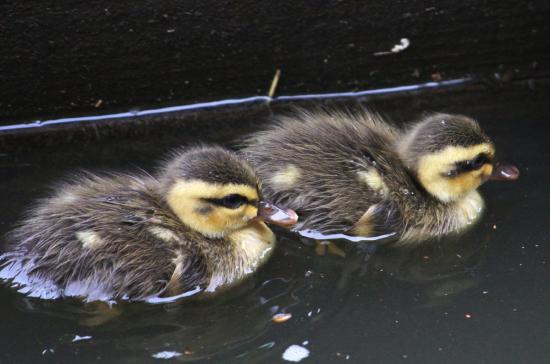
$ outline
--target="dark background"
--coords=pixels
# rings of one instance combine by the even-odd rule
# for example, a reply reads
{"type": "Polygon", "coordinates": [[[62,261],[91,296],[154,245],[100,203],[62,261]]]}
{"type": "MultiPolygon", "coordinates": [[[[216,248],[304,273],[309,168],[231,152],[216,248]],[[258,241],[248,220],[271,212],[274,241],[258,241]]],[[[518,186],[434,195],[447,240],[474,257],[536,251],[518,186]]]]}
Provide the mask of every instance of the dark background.
{"type": "Polygon", "coordinates": [[[488,82],[546,77],[550,72],[550,3],[546,1],[478,1],[365,0],[347,1],[169,0],[106,1],[102,0],[72,1],[5,0],[0,3],[0,124],[73,115],[85,115],[237,97],[266,94],[276,69],[283,71],[277,94],[350,91],[473,76],[488,82]],[[375,57],[374,53],[389,50],[403,38],[409,38],[410,48],[398,54],[375,57]]]}

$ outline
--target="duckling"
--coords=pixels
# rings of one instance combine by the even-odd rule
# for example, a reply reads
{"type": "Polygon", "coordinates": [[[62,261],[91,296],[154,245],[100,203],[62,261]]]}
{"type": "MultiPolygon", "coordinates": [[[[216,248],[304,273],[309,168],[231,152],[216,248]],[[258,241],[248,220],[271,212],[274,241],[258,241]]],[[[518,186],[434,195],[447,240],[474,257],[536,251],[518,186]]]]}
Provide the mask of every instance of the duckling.
{"type": "Polygon", "coordinates": [[[102,176],[86,173],[78,176],[70,182],[59,185],[55,194],[38,202],[23,222],[8,236],[13,246],[3,257],[3,278],[10,276],[12,282],[25,282],[28,286],[25,292],[32,294],[47,287],[59,290],[61,296],[84,296],[87,300],[116,299],[144,300],[150,297],[163,297],[204,290],[210,292],[236,283],[257,269],[269,256],[274,248],[275,236],[264,222],[288,225],[297,222],[297,215],[291,210],[283,209],[263,201],[257,176],[248,163],[234,153],[218,147],[196,147],[175,153],[163,166],[157,176],[113,174],[102,176]]]}
{"type": "Polygon", "coordinates": [[[436,113],[427,116],[405,128],[398,128],[374,113],[366,111],[355,113],[336,111],[300,111],[293,115],[279,117],[270,129],[258,132],[245,142],[244,155],[256,168],[263,182],[265,196],[294,210],[302,217],[295,230],[312,229],[325,233],[338,232],[356,236],[371,237],[383,234],[396,234],[398,244],[409,244],[443,236],[452,232],[459,232],[478,219],[484,206],[483,201],[476,189],[488,179],[514,180],[520,174],[516,167],[495,164],[495,148],[476,121],[465,116],[436,113]]]}

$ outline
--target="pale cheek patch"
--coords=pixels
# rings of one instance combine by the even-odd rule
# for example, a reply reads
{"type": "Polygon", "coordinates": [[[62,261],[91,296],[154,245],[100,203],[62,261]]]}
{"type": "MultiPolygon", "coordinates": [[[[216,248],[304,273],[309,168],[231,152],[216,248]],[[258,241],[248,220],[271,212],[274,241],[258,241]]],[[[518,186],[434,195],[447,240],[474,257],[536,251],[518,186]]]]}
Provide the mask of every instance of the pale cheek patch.
{"type": "Polygon", "coordinates": [[[295,185],[299,180],[302,174],[300,169],[294,165],[290,164],[284,168],[280,170],[270,177],[270,182],[276,187],[288,188],[295,185]]]}
{"type": "Polygon", "coordinates": [[[104,244],[104,242],[98,234],[92,231],[81,231],[76,233],[77,238],[82,244],[83,248],[89,249],[93,249],[98,247],[104,244]]]}
{"type": "Polygon", "coordinates": [[[152,227],[151,226],[148,230],[151,234],[160,239],[166,242],[172,242],[179,241],[179,239],[177,235],[172,231],[168,229],[162,227],[156,226],[152,227]]]}
{"type": "Polygon", "coordinates": [[[376,169],[370,169],[367,171],[362,171],[358,172],[358,176],[360,180],[367,184],[369,187],[383,195],[388,195],[389,190],[383,179],[380,175],[376,169]]]}

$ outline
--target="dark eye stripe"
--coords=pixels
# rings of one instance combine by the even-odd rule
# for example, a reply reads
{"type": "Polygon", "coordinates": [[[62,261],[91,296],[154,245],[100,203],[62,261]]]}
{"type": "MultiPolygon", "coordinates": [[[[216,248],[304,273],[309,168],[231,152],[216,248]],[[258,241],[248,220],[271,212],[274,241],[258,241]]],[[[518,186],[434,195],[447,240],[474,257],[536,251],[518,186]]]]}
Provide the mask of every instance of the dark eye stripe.
{"type": "Polygon", "coordinates": [[[449,177],[453,177],[461,173],[479,169],[484,165],[491,162],[491,157],[484,153],[479,153],[474,159],[457,162],[455,164],[455,169],[445,174],[449,177]]]}
{"type": "Polygon", "coordinates": [[[213,204],[231,209],[235,209],[245,204],[251,203],[246,197],[239,194],[230,194],[220,198],[213,198],[203,199],[206,201],[213,204]]]}

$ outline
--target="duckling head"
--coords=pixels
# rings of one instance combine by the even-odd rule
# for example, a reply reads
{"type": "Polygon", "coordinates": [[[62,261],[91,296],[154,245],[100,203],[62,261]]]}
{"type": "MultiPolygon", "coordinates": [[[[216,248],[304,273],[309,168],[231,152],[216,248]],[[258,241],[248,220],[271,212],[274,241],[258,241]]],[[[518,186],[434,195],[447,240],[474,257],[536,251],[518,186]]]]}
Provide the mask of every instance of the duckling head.
{"type": "Polygon", "coordinates": [[[519,170],[513,166],[494,163],[495,149],[493,143],[484,133],[476,121],[465,116],[444,114],[437,113],[429,116],[416,123],[406,132],[398,143],[398,152],[405,165],[416,177],[425,190],[438,199],[445,203],[461,199],[489,179],[514,180],[519,177],[519,170]]]}
{"type": "Polygon", "coordinates": [[[159,179],[166,202],[184,224],[208,237],[219,238],[226,236],[232,232],[244,227],[250,223],[259,220],[284,226],[291,225],[297,222],[297,216],[295,212],[289,209],[280,208],[261,199],[260,184],[257,176],[249,164],[234,153],[218,147],[199,147],[175,154],[165,165],[159,179]]]}

